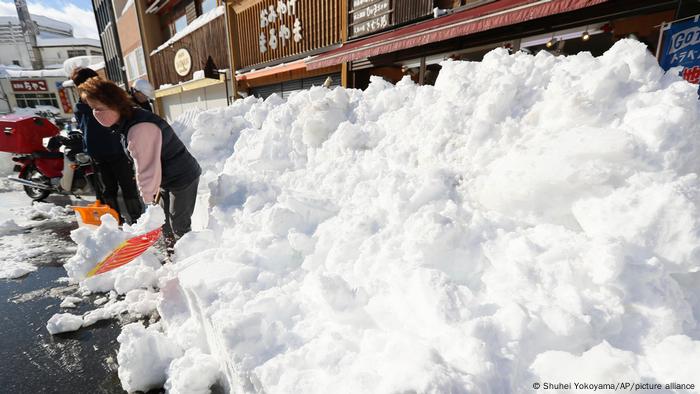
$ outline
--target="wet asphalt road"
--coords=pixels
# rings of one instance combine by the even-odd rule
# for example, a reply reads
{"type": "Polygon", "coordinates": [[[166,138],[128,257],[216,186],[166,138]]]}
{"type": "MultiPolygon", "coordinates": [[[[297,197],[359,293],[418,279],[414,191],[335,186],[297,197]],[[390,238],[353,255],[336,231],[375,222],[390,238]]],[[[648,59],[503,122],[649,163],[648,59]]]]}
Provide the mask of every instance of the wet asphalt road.
{"type": "MultiPolygon", "coordinates": [[[[70,285],[57,279],[67,276],[62,264],[72,253],[50,255],[40,255],[33,263],[38,266],[38,270],[18,279],[0,279],[0,380],[0,391],[9,393],[123,393],[117,374],[116,356],[118,348],[117,337],[122,323],[112,320],[102,321],[90,327],[69,333],[50,335],[46,329],[46,322],[55,313],[69,312],[79,314],[95,308],[88,296],[74,309],[62,309],[58,306],[67,295],[77,295],[77,285],[70,285]]],[[[52,222],[39,226],[55,234],[56,242],[72,243],[68,233],[77,226],[75,222],[52,222]]]]}

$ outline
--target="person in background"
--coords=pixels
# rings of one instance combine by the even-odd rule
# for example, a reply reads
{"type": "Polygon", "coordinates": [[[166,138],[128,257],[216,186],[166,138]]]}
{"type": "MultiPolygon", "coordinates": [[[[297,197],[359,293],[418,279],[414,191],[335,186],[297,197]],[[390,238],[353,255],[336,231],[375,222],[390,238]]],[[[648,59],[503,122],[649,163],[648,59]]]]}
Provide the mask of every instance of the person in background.
{"type": "Polygon", "coordinates": [[[191,217],[194,211],[201,168],[198,163],[175,133],[167,122],[158,116],[139,107],[134,107],[126,92],[110,81],[93,78],[81,85],[81,97],[92,109],[95,117],[99,123],[123,135],[122,143],[135,163],[137,184],[143,201],[147,204],[158,203],[158,194],[162,199],[161,204],[165,212],[166,220],[164,231],[167,246],[171,249],[176,240],[191,230],[191,217]]]}
{"type": "Polygon", "coordinates": [[[154,90],[151,84],[147,80],[141,79],[137,79],[133,84],[130,90],[131,96],[135,103],[145,110],[153,112],[150,100],[154,99],[154,90]]]}
{"type": "MultiPolygon", "coordinates": [[[[96,120],[90,107],[83,100],[79,100],[74,109],[74,114],[78,127],[82,131],[84,150],[95,162],[102,184],[102,202],[107,204],[118,212],[122,223],[125,219],[120,211],[117,199],[119,187],[121,187],[122,194],[129,219],[128,223],[135,223],[143,211],[143,206],[141,202],[135,180],[135,176],[132,164],[122,148],[120,136],[116,135],[102,125],[96,120]]],[[[84,82],[91,78],[99,78],[96,72],[89,68],[74,69],[71,78],[78,91],[84,82]]]]}

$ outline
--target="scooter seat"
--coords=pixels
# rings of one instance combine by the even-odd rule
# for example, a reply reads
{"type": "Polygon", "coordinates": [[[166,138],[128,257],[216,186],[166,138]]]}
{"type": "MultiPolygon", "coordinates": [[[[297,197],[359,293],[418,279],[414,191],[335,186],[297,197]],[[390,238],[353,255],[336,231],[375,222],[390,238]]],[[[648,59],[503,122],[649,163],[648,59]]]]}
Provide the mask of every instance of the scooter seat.
{"type": "Polygon", "coordinates": [[[39,152],[33,152],[32,155],[35,158],[58,159],[63,158],[64,156],[62,152],[41,151],[37,151],[39,152]]]}

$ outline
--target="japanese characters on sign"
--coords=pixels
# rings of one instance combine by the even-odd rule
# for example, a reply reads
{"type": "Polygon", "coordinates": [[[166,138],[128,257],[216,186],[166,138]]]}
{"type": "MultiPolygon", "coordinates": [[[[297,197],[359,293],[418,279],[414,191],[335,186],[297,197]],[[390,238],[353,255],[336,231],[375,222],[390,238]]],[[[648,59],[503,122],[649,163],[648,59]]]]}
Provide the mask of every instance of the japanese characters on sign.
{"type": "Polygon", "coordinates": [[[390,12],[390,4],[389,0],[384,0],[370,5],[364,8],[358,9],[353,13],[351,18],[353,24],[368,19],[377,17],[390,12]]]}
{"type": "Polygon", "coordinates": [[[352,0],[353,9],[351,12],[351,36],[358,36],[370,33],[388,27],[391,23],[391,14],[392,12],[390,0],[352,0]]]}
{"type": "Polygon", "coordinates": [[[12,80],[11,84],[13,91],[18,92],[44,92],[48,91],[48,86],[46,80],[22,80],[18,81],[12,80]]]}
{"type": "Polygon", "coordinates": [[[260,11],[259,21],[261,29],[258,40],[260,53],[265,53],[269,50],[275,50],[280,47],[285,47],[292,40],[296,43],[300,42],[303,38],[302,33],[303,29],[302,24],[297,15],[297,7],[299,0],[277,0],[275,4],[270,5],[260,11]]]}
{"type": "Polygon", "coordinates": [[[675,67],[682,67],[679,71],[680,75],[689,82],[696,84],[700,83],[700,22],[697,17],[675,22],[669,25],[667,29],[663,32],[662,41],[662,50],[660,54],[659,62],[662,68],[666,70],[675,67]]]}

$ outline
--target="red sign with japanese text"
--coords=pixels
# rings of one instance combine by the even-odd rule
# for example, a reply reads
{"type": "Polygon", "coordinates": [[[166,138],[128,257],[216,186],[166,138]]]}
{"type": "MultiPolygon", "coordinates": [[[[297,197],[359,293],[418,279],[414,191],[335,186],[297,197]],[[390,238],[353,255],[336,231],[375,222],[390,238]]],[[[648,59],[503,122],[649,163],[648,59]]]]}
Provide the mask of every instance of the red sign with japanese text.
{"type": "Polygon", "coordinates": [[[44,80],[24,80],[18,81],[14,80],[10,81],[13,91],[18,92],[43,92],[48,91],[48,83],[44,80]]]}
{"type": "Polygon", "coordinates": [[[64,112],[68,114],[72,113],[72,108],[69,101],[64,88],[62,88],[62,87],[58,89],[58,92],[61,104],[64,112]]]}

